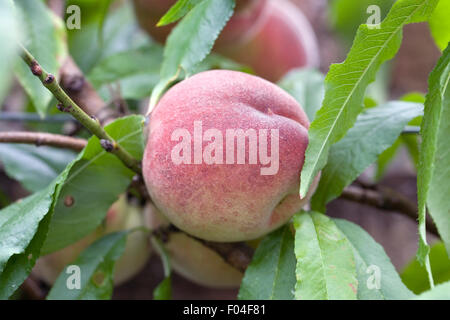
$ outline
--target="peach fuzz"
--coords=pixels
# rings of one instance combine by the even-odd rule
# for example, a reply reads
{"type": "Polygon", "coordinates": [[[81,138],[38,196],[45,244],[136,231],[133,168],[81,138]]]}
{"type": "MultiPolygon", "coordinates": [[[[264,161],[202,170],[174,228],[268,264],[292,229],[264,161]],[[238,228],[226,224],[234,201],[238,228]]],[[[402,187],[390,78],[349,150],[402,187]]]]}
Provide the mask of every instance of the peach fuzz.
{"type": "Polygon", "coordinates": [[[217,48],[218,52],[238,62],[249,65],[254,70],[256,74],[268,80],[275,82],[292,69],[304,67],[317,67],[319,64],[319,53],[317,41],[315,34],[309,22],[300,9],[293,4],[286,0],[268,0],[257,29],[253,31],[251,35],[244,38],[242,40],[231,45],[217,48]]]}
{"type": "MultiPolygon", "coordinates": [[[[149,124],[148,138],[143,161],[143,173],[147,188],[158,209],[178,228],[196,237],[210,241],[225,242],[244,241],[259,238],[287,222],[309,200],[299,198],[299,179],[308,142],[309,123],[306,115],[297,101],[277,86],[261,78],[240,72],[221,70],[200,73],[177,84],[164,95],[152,113],[149,124]],[[262,171],[267,165],[261,165],[261,153],[257,164],[249,164],[250,151],[249,140],[245,138],[245,164],[238,164],[236,154],[232,164],[225,164],[225,151],[223,155],[223,164],[202,162],[198,164],[174,163],[172,151],[182,140],[173,139],[173,133],[181,128],[193,134],[194,123],[201,121],[203,133],[212,129],[225,135],[227,130],[236,129],[261,131],[259,130],[279,131],[278,171],[271,175],[261,175],[262,171]]],[[[200,144],[205,154],[212,143],[226,149],[225,140],[221,146],[217,141],[205,138],[200,144]]],[[[264,145],[258,142],[259,152],[264,145]]],[[[273,154],[270,144],[266,148],[273,154]]],[[[219,159],[218,153],[210,152],[219,159]]],[[[195,159],[195,150],[191,153],[195,159]]]]}

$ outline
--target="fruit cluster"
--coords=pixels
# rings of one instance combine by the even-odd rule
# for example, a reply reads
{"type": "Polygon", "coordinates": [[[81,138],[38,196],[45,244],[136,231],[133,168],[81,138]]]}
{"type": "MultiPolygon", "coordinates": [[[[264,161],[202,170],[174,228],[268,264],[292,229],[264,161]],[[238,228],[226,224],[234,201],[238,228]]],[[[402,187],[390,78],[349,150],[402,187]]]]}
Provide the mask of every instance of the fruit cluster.
{"type": "MultiPolygon", "coordinates": [[[[189,279],[205,286],[224,287],[238,286],[243,274],[228,264],[216,253],[194,238],[220,242],[254,241],[284,224],[305,205],[314,189],[315,182],[304,200],[299,195],[300,175],[308,142],[309,119],[297,101],[270,81],[275,81],[294,68],[318,65],[318,54],[316,40],[311,27],[299,9],[287,0],[237,0],[235,12],[217,41],[214,50],[237,61],[251,66],[259,77],[239,72],[223,70],[208,71],[193,76],[177,84],[167,91],[151,114],[148,131],[148,137],[142,165],[145,183],[153,202],[143,210],[132,206],[123,198],[111,207],[105,220],[105,224],[92,234],[69,247],[40,259],[34,271],[50,285],[66,265],[74,261],[81,251],[101,236],[110,232],[144,225],[153,231],[171,223],[184,232],[171,233],[165,244],[174,270],[189,279]]],[[[125,253],[116,266],[115,283],[119,284],[130,278],[142,269],[150,256],[149,240],[143,232],[134,232],[129,236],[125,253]]],[[[141,26],[157,41],[164,42],[174,25],[156,28],[156,24],[176,0],[134,0],[136,15],[141,26]]]]}
{"type": "MultiPolygon", "coordinates": [[[[236,61],[250,66],[257,75],[271,81],[277,81],[289,70],[302,67],[317,67],[319,62],[319,55],[317,41],[312,27],[300,9],[288,0],[236,0],[235,14],[230,19],[216,42],[214,50],[219,53],[236,61]]],[[[174,24],[162,27],[155,26],[161,18],[177,0],[134,0],[136,15],[141,27],[156,41],[163,43],[174,26],[174,24]]]]}

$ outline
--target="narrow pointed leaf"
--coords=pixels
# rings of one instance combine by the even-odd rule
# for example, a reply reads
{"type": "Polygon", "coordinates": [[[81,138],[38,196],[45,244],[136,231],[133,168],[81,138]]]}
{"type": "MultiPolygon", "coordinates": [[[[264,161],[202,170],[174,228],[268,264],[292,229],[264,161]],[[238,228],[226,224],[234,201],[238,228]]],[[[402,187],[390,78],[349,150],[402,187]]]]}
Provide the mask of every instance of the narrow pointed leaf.
{"type": "MultiPolygon", "coordinates": [[[[62,187],[60,195],[56,204],[55,213],[51,221],[47,238],[42,249],[43,254],[51,253],[79,240],[93,231],[103,220],[109,208],[126,189],[129,185],[135,173],[128,168],[115,156],[105,151],[101,146],[97,137],[92,137],[74,165],[70,170],[67,180],[62,187]]],[[[137,159],[141,159],[144,147],[143,136],[143,118],[140,114],[118,119],[105,127],[106,131],[132,155],[137,159]]]]}
{"type": "Polygon", "coordinates": [[[333,219],[337,226],[351,243],[355,257],[358,282],[358,300],[390,300],[411,299],[414,295],[402,282],[400,277],[383,248],[365,231],[360,227],[348,221],[340,219],[333,219]]]}
{"type": "Polygon", "coordinates": [[[95,67],[89,73],[88,78],[95,88],[98,89],[103,98],[108,102],[112,99],[109,88],[112,85],[120,84],[120,95],[125,99],[142,99],[149,96],[154,86],[158,83],[160,67],[163,55],[163,49],[161,45],[154,43],[113,54],[99,61],[95,67]]]}
{"type": "Polygon", "coordinates": [[[373,108],[367,110],[358,117],[354,127],[350,129],[344,138],[331,147],[329,160],[322,172],[319,185],[312,199],[312,209],[323,212],[327,203],[340,195],[346,186],[353,182],[366,168],[376,161],[378,156],[395,142],[408,122],[420,115],[423,114],[423,105],[419,104],[397,101],[373,108]]]}
{"type": "Polygon", "coordinates": [[[450,40],[450,21],[449,17],[450,9],[450,0],[440,0],[440,1],[432,15],[429,20],[429,24],[432,35],[437,45],[442,52],[447,47],[450,40]]]}
{"type": "Polygon", "coordinates": [[[172,296],[171,271],[170,257],[164,247],[160,240],[154,237],[153,236],[151,240],[153,246],[158,252],[162,260],[164,270],[164,274],[165,278],[163,280],[154,290],[153,295],[155,300],[170,300],[172,296]]]}
{"type": "Polygon", "coordinates": [[[198,4],[204,0],[178,0],[160,20],[157,25],[159,27],[167,25],[173,23],[177,21],[183,17],[198,4]]]}
{"type": "MultiPolygon", "coordinates": [[[[56,75],[59,67],[58,60],[58,55],[60,48],[58,41],[62,39],[57,34],[52,14],[43,1],[39,0],[34,1],[24,0],[14,0],[20,21],[27,22],[23,24],[24,37],[25,41],[23,44],[49,73],[56,75]]],[[[31,99],[39,114],[44,115],[52,98],[51,94],[34,75],[30,72],[29,68],[24,62],[19,59],[14,67],[19,81],[31,99]]]]}
{"type": "Polygon", "coordinates": [[[429,82],[429,90],[426,98],[424,116],[422,121],[421,130],[422,143],[420,148],[418,174],[417,182],[418,194],[419,224],[419,248],[417,253],[418,261],[425,265],[428,272],[431,286],[433,282],[428,258],[429,248],[426,238],[426,208],[428,207],[430,213],[437,226],[440,235],[450,254],[450,200],[449,196],[450,188],[450,142],[449,138],[450,132],[450,90],[450,47],[447,47],[437,65],[430,75],[429,82]]]}
{"type": "Polygon", "coordinates": [[[353,126],[359,113],[363,110],[364,95],[368,85],[373,81],[382,63],[394,57],[400,46],[402,38],[402,29],[405,24],[425,21],[430,15],[439,0],[400,0],[395,3],[387,16],[381,24],[379,29],[370,28],[366,25],[360,25],[352,47],[345,61],[341,64],[332,64],[325,80],[326,88],[325,98],[321,109],[317,112],[316,117],[309,130],[310,141],[305,156],[305,163],[302,170],[301,177],[300,196],[305,197],[311,183],[318,173],[326,164],[330,147],[345,136],[346,132],[353,126]]]}
{"type": "Polygon", "coordinates": [[[292,300],[294,297],[293,293],[295,282],[295,267],[294,244],[294,237],[288,224],[270,234],[263,239],[257,248],[251,263],[245,273],[240,289],[238,297],[241,300],[292,300]]]}
{"type": "MultiPolygon", "coordinates": [[[[436,285],[445,282],[450,281],[450,260],[448,256],[444,245],[441,241],[433,245],[430,250],[430,263],[433,276],[436,285]]],[[[430,286],[426,269],[414,258],[404,269],[401,274],[402,280],[408,288],[410,288],[414,293],[418,294],[431,289],[430,286]]]]}
{"type": "Polygon", "coordinates": [[[0,105],[1,105],[9,87],[12,81],[12,77],[9,76],[13,62],[18,59],[16,52],[17,52],[17,41],[20,41],[21,33],[19,29],[19,25],[12,0],[8,0],[0,2],[0,43],[2,44],[2,48],[0,51],[0,74],[4,75],[0,78],[0,105]]]}
{"type": "Polygon", "coordinates": [[[46,237],[49,223],[53,213],[55,204],[60,192],[62,185],[66,179],[71,167],[74,162],[72,162],[48,187],[24,199],[22,199],[0,211],[0,299],[6,299],[13,294],[24,280],[26,279],[40,254],[41,248],[46,237]]]}
{"type": "Polygon", "coordinates": [[[95,242],[80,254],[80,256],[71,264],[67,266],[57,279],[47,298],[49,300],[105,300],[110,299],[113,291],[114,271],[115,263],[121,256],[125,248],[128,232],[116,232],[105,236],[95,242]],[[78,280],[79,288],[77,285],[78,280]]]}
{"type": "Polygon", "coordinates": [[[296,275],[295,298],[301,300],[353,300],[357,298],[357,293],[358,283],[354,256],[351,244],[345,236],[338,228],[333,221],[323,214],[315,212],[302,212],[294,216],[295,238],[295,255],[297,260],[296,275]]]}
{"type": "Polygon", "coordinates": [[[0,144],[0,162],[3,166],[8,176],[18,181],[28,190],[32,192],[38,192],[46,187],[57,177],[76,156],[75,152],[49,147],[41,146],[39,147],[30,145],[14,144],[0,144]]]}
{"type": "Polygon", "coordinates": [[[450,300],[450,282],[448,282],[441,284],[437,285],[434,289],[425,292],[421,294],[414,299],[419,300],[450,300]]]}

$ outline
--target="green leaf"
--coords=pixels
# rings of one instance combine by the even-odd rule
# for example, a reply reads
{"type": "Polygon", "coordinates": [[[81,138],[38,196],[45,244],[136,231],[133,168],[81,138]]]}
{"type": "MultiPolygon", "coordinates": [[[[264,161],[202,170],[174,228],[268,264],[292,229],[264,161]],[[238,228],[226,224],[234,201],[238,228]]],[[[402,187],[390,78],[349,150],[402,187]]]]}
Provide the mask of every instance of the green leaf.
{"type": "Polygon", "coordinates": [[[153,246],[158,252],[162,260],[163,264],[165,278],[154,290],[153,295],[155,300],[170,300],[172,295],[171,274],[171,267],[169,255],[165,249],[163,245],[160,240],[155,237],[152,237],[151,240],[153,246]]]}
{"type": "Polygon", "coordinates": [[[99,5],[99,25],[98,29],[100,42],[103,42],[103,31],[104,25],[108,12],[109,9],[113,1],[114,0],[104,0],[102,1],[96,1],[99,5]]]}
{"type": "Polygon", "coordinates": [[[164,26],[172,23],[177,21],[183,17],[197,5],[204,0],[178,0],[160,20],[157,24],[158,27],[164,26]]]}
{"type": "MultiPolygon", "coordinates": [[[[79,240],[90,233],[101,223],[110,207],[126,189],[135,173],[128,168],[115,156],[107,152],[101,147],[97,137],[92,137],[83,151],[79,156],[69,173],[67,180],[62,188],[49,229],[48,235],[42,250],[44,255],[53,252],[79,240]],[[73,203],[68,206],[64,203],[68,199],[73,203]]],[[[117,120],[105,127],[106,131],[132,155],[141,160],[144,146],[143,137],[143,116],[134,115],[117,120]]]]}
{"type": "Polygon", "coordinates": [[[402,29],[405,24],[425,21],[435,7],[437,0],[399,0],[393,6],[387,17],[380,25],[380,29],[370,28],[366,25],[361,25],[358,31],[352,47],[344,63],[332,65],[325,80],[326,84],[326,90],[324,102],[309,130],[309,142],[301,175],[300,196],[305,196],[313,179],[326,164],[330,147],[345,136],[346,132],[353,126],[359,113],[363,110],[364,95],[367,87],[374,79],[376,74],[382,63],[394,57],[400,46],[402,38],[402,29]]]}
{"type": "MultiPolygon", "coordinates": [[[[93,68],[88,76],[88,78],[95,88],[100,89],[109,93],[107,89],[108,85],[116,83],[120,84],[121,96],[125,99],[141,99],[149,96],[153,87],[159,82],[159,71],[164,49],[158,44],[154,43],[145,46],[120,52],[107,57],[99,61],[97,65],[93,68]]],[[[102,96],[106,101],[110,101],[112,97],[102,96]]]]}
{"type": "Polygon", "coordinates": [[[168,37],[164,52],[164,60],[161,68],[160,77],[160,81],[151,94],[149,113],[156,104],[162,94],[169,85],[180,77],[180,72],[184,70],[184,75],[188,76],[193,73],[198,64],[210,53],[215,41],[231,16],[235,5],[235,0],[204,0],[190,11],[174,29],[168,37]]]}
{"type": "Polygon", "coordinates": [[[313,212],[302,212],[294,216],[295,238],[295,255],[297,260],[296,273],[297,282],[295,288],[295,298],[301,300],[353,300],[357,298],[357,293],[358,283],[354,256],[351,244],[331,219],[321,213],[313,212]]]}
{"type": "Polygon", "coordinates": [[[357,30],[360,24],[366,23],[370,15],[367,11],[368,7],[375,4],[381,9],[381,18],[385,17],[395,0],[379,0],[375,1],[371,0],[360,0],[356,1],[352,0],[332,0],[330,6],[330,19],[333,26],[349,43],[354,37],[357,30]]]}
{"type": "MultiPolygon", "coordinates": [[[[444,244],[441,241],[431,247],[430,254],[430,262],[432,274],[436,284],[439,284],[450,280],[450,260],[447,255],[444,244]]],[[[430,289],[427,273],[424,267],[415,259],[406,266],[401,274],[402,281],[415,293],[418,294],[430,289]]]]}
{"type": "Polygon", "coordinates": [[[295,267],[294,244],[294,238],[289,224],[273,232],[264,238],[258,246],[251,263],[248,267],[243,278],[238,297],[241,300],[291,300],[294,298],[293,294],[295,283],[295,267]]]}
{"type": "Polygon", "coordinates": [[[378,156],[392,145],[400,135],[403,129],[410,121],[423,113],[423,106],[419,104],[398,101],[394,101],[377,107],[368,109],[358,117],[354,127],[350,129],[345,137],[330,148],[330,156],[327,164],[322,171],[319,185],[312,199],[312,206],[313,210],[324,211],[327,203],[340,195],[346,186],[356,179],[367,167],[376,161],[378,156]]]}
{"type": "Polygon", "coordinates": [[[95,242],[80,254],[80,255],[72,264],[67,266],[57,279],[46,299],[50,300],[106,300],[111,298],[113,290],[114,271],[115,263],[123,253],[126,243],[128,232],[125,231],[109,234],[103,237],[95,242]],[[79,287],[77,287],[77,279],[79,282],[79,287]],[[78,270],[74,266],[79,268],[78,270]]]}
{"type": "Polygon", "coordinates": [[[14,293],[22,282],[25,280],[39,255],[39,250],[45,235],[45,230],[48,226],[48,221],[45,217],[52,207],[54,200],[53,196],[56,185],[53,184],[47,188],[0,211],[0,299],[6,299],[14,293]]]}
{"type": "Polygon", "coordinates": [[[172,295],[171,290],[172,292],[171,285],[171,276],[166,276],[162,282],[156,287],[153,294],[154,296],[154,300],[170,300],[172,295]]]}
{"type": "Polygon", "coordinates": [[[27,277],[40,253],[48,228],[50,219],[53,213],[56,200],[60,192],[62,183],[66,180],[69,171],[73,163],[72,163],[45,189],[15,203],[0,211],[0,299],[6,299],[13,294],[19,286],[27,277]]]}
{"type": "Polygon", "coordinates": [[[426,208],[428,208],[449,254],[450,254],[450,200],[448,196],[450,192],[450,158],[448,154],[450,147],[450,142],[448,138],[450,134],[450,91],[450,47],[448,47],[432,72],[429,79],[429,90],[426,98],[424,116],[422,121],[421,130],[422,143],[420,149],[417,183],[418,193],[419,227],[419,248],[417,254],[419,262],[425,265],[429,275],[431,286],[433,281],[430,268],[428,255],[429,249],[426,239],[426,208]]]}
{"type": "MultiPolygon", "coordinates": [[[[26,40],[23,44],[33,55],[40,64],[50,73],[56,76],[59,68],[58,57],[61,48],[59,42],[61,39],[56,32],[53,15],[41,0],[34,1],[24,0],[16,0],[15,2],[17,11],[20,19],[23,23],[24,37],[26,40]]],[[[41,116],[45,115],[48,105],[52,99],[52,95],[30,71],[28,66],[19,59],[14,67],[14,69],[19,81],[31,99],[38,112],[41,116]]]]}
{"type": "MultiPolygon", "coordinates": [[[[427,199],[427,204],[430,214],[434,221],[441,237],[447,249],[448,256],[450,253],[450,198],[446,195],[450,194],[450,158],[448,153],[450,149],[450,81],[450,45],[444,52],[435,74],[432,74],[429,83],[431,84],[425,107],[425,114],[421,131],[422,138],[421,155],[423,154],[421,165],[427,166],[431,164],[431,177],[427,199]],[[439,98],[438,90],[442,96],[439,98]],[[441,69],[443,73],[439,76],[441,69]],[[437,81],[441,81],[439,85],[437,81]]],[[[427,177],[421,183],[427,183],[427,177]]],[[[426,171],[430,170],[429,166],[426,171]]]]}
{"type": "Polygon", "coordinates": [[[448,282],[438,285],[433,289],[429,291],[427,291],[421,294],[414,299],[419,300],[450,300],[450,282],[448,282]]]}
{"type": "Polygon", "coordinates": [[[412,92],[402,96],[400,100],[407,102],[425,103],[425,98],[424,94],[417,92],[412,92]]]}
{"type": "Polygon", "coordinates": [[[17,41],[20,41],[21,35],[12,0],[7,0],[0,3],[0,43],[2,44],[2,48],[0,51],[0,74],[4,75],[0,79],[0,105],[1,105],[11,83],[12,77],[8,76],[11,70],[11,65],[13,64],[14,60],[18,58],[16,54],[17,41]]]}
{"type": "Polygon", "coordinates": [[[324,96],[325,91],[324,84],[324,76],[319,71],[312,69],[298,69],[290,72],[279,81],[278,85],[285,90],[298,101],[306,113],[310,121],[314,120],[316,112],[320,109],[324,96]]]}
{"type": "Polygon", "coordinates": [[[360,227],[348,221],[339,219],[334,219],[335,224],[346,237],[351,244],[355,256],[358,285],[358,300],[379,300],[408,299],[414,296],[402,282],[398,274],[384,250],[369,234],[360,227]]]}
{"type": "Polygon", "coordinates": [[[76,156],[74,152],[45,146],[38,147],[29,145],[13,144],[0,144],[0,159],[8,176],[18,181],[28,190],[32,192],[36,192],[41,190],[48,186],[66,167],[76,156]]]}
{"type": "Polygon", "coordinates": [[[68,41],[70,53],[78,65],[85,74],[89,74],[92,69],[101,60],[111,55],[138,47],[150,41],[147,36],[138,28],[132,6],[131,1],[125,1],[113,11],[105,17],[105,13],[104,9],[110,0],[71,0],[67,2],[68,6],[73,4],[79,6],[82,14],[81,21],[81,29],[68,30],[68,41]]]}
{"type": "Polygon", "coordinates": [[[440,0],[435,10],[429,20],[429,24],[431,31],[431,33],[437,45],[442,52],[447,47],[450,41],[450,21],[449,17],[450,9],[450,0],[440,0]]]}

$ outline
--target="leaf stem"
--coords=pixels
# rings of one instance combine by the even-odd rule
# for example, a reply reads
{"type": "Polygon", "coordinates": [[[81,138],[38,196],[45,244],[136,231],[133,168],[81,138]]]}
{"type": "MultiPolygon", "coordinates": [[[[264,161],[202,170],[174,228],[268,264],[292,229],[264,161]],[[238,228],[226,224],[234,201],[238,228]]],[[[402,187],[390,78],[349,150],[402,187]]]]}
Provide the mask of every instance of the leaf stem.
{"type": "Polygon", "coordinates": [[[32,73],[39,78],[45,88],[47,88],[59,102],[58,109],[61,111],[69,113],[76,119],[94,135],[99,138],[102,146],[107,152],[110,152],[115,155],[129,168],[140,175],[141,171],[140,163],[104,130],[97,118],[90,116],[71,99],[60,86],[56,80],[54,75],[47,73],[26,48],[22,47],[21,57],[30,68],[32,73]]]}

